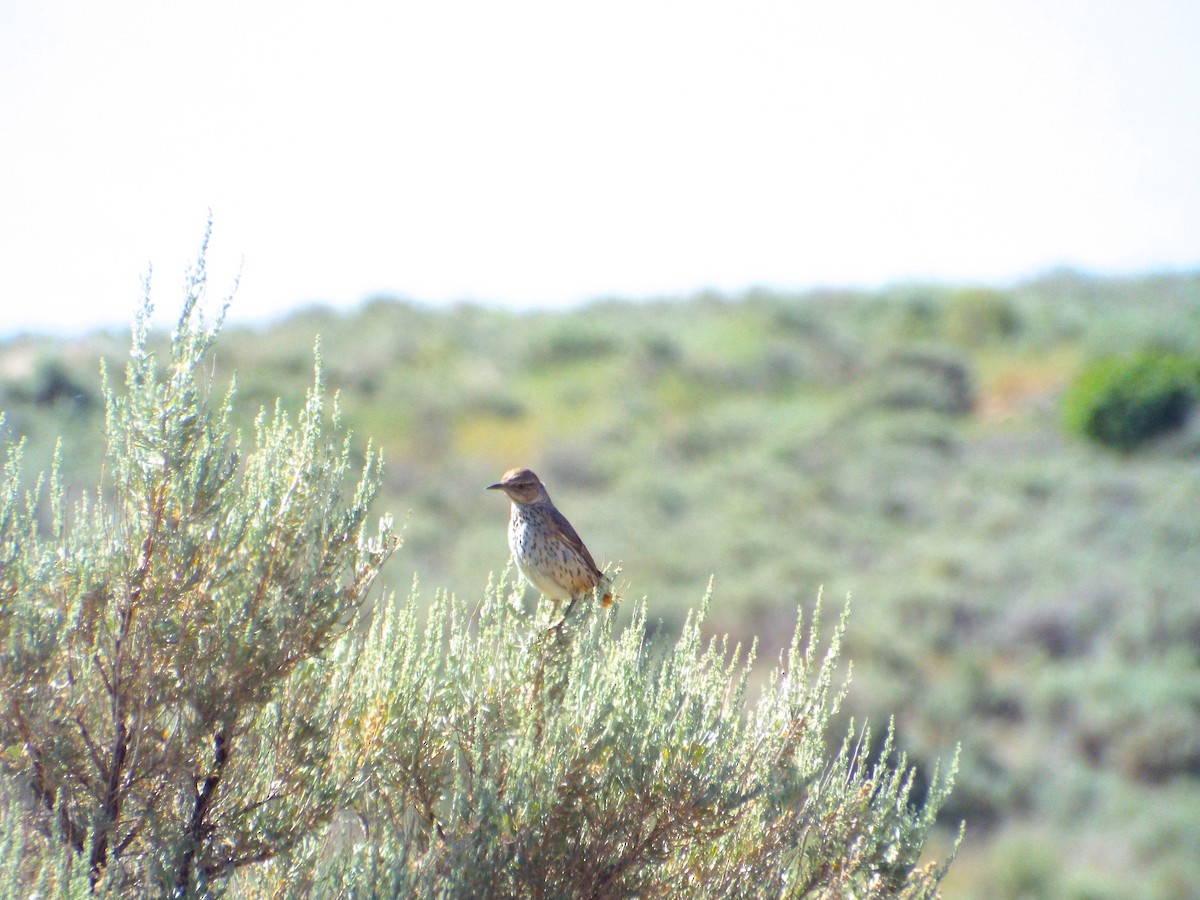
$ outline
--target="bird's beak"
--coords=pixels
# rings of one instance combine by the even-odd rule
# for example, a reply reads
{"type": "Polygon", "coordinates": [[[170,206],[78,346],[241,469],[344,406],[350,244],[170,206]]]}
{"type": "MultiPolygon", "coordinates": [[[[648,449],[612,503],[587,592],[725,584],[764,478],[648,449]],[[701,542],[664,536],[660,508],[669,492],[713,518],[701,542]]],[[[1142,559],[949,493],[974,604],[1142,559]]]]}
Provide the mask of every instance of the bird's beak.
{"type": "Polygon", "coordinates": [[[488,486],[487,487],[488,490],[502,489],[502,483],[495,483],[488,486]]]}

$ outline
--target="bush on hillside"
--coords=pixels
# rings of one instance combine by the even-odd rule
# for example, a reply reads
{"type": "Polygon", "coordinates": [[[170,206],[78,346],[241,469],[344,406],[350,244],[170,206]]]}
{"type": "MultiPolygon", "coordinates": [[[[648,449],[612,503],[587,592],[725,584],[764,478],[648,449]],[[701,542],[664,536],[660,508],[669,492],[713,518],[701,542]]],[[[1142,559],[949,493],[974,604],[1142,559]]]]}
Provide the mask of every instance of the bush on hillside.
{"type": "Polygon", "coordinates": [[[1021,324],[1018,314],[1006,295],[1001,291],[985,288],[962,288],[953,292],[946,303],[943,315],[943,330],[948,340],[960,346],[976,347],[1011,337],[1019,332],[1021,324]]]}
{"type": "Polygon", "coordinates": [[[1102,445],[1128,452],[1160,436],[1183,427],[1200,391],[1200,360],[1169,352],[1147,351],[1132,356],[1104,358],[1089,365],[1077,376],[1066,395],[1064,403],[1065,423],[1070,430],[1102,445]]]}
{"type": "Polygon", "coordinates": [[[949,415],[966,415],[974,408],[976,392],[972,376],[965,362],[953,355],[938,351],[921,349],[890,354],[875,370],[867,381],[866,394],[877,405],[896,410],[926,410],[949,415]]]}

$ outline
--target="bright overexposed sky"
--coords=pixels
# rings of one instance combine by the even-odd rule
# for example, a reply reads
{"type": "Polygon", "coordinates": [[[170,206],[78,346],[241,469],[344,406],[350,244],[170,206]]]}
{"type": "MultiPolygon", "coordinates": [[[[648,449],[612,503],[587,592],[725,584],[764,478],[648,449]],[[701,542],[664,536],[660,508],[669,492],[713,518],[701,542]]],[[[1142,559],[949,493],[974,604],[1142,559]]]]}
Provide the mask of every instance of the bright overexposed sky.
{"type": "Polygon", "coordinates": [[[604,295],[645,296],[750,286],[870,285],[917,278],[1003,282],[1063,264],[1106,273],[1200,266],[1200,8],[1196,0],[805,0],[542,2],[347,2],[0,0],[0,335],[24,329],[70,330],[129,322],[149,263],[159,309],[173,309],[211,208],[215,224],[208,266],[218,293],[242,273],[232,317],[255,320],[313,300],[345,306],[382,292],[435,302],[469,299],[520,306],[552,306],[604,295]]]}

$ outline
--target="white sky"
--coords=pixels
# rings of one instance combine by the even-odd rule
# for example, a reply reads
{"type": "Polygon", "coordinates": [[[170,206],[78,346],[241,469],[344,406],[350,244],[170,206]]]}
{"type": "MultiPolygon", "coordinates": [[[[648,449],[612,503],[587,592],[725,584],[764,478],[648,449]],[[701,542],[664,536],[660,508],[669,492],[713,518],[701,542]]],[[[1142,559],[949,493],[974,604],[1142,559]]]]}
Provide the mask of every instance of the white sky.
{"type": "Polygon", "coordinates": [[[127,324],[140,297],[139,280],[153,262],[156,303],[169,323],[210,207],[216,222],[209,263],[213,290],[223,291],[242,267],[233,317],[253,320],[310,300],[349,305],[381,291],[437,302],[469,298],[518,306],[563,304],[601,295],[646,296],[707,287],[865,285],[910,278],[1005,281],[1064,263],[1104,272],[1200,266],[1200,4],[1193,0],[891,0],[688,2],[343,2],[0,0],[0,335],[25,328],[77,331],[98,323],[127,324]]]}

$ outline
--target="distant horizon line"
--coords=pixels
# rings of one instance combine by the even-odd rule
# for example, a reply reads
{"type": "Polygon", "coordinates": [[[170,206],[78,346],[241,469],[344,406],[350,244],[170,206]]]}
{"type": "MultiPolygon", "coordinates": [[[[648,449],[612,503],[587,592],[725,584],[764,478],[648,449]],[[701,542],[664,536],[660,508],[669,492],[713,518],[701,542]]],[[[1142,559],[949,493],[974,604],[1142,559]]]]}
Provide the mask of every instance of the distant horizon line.
{"type": "MultiPolygon", "coordinates": [[[[399,303],[435,312],[474,308],[523,314],[572,313],[590,306],[621,303],[625,304],[678,303],[710,298],[735,301],[757,294],[802,297],[826,294],[884,294],[906,289],[932,288],[945,291],[968,289],[1007,291],[1059,279],[1099,282],[1125,282],[1200,277],[1200,262],[1184,266],[1164,265],[1134,270],[1102,270],[1066,263],[1051,265],[1023,275],[1000,278],[950,278],[935,276],[898,277],[874,283],[818,282],[803,286],[751,283],[735,288],[703,286],[667,292],[604,292],[572,300],[520,303],[474,296],[435,300],[410,295],[401,290],[382,289],[365,292],[359,299],[345,302],[318,299],[302,300],[285,309],[241,316],[237,315],[236,289],[230,296],[226,328],[271,328],[296,317],[321,312],[348,316],[378,303],[399,303]]],[[[26,339],[78,339],[127,329],[132,324],[137,307],[134,303],[125,322],[97,322],[77,328],[52,328],[33,326],[0,327],[0,343],[26,339]]],[[[204,305],[209,310],[216,305],[210,302],[204,305]]]]}

